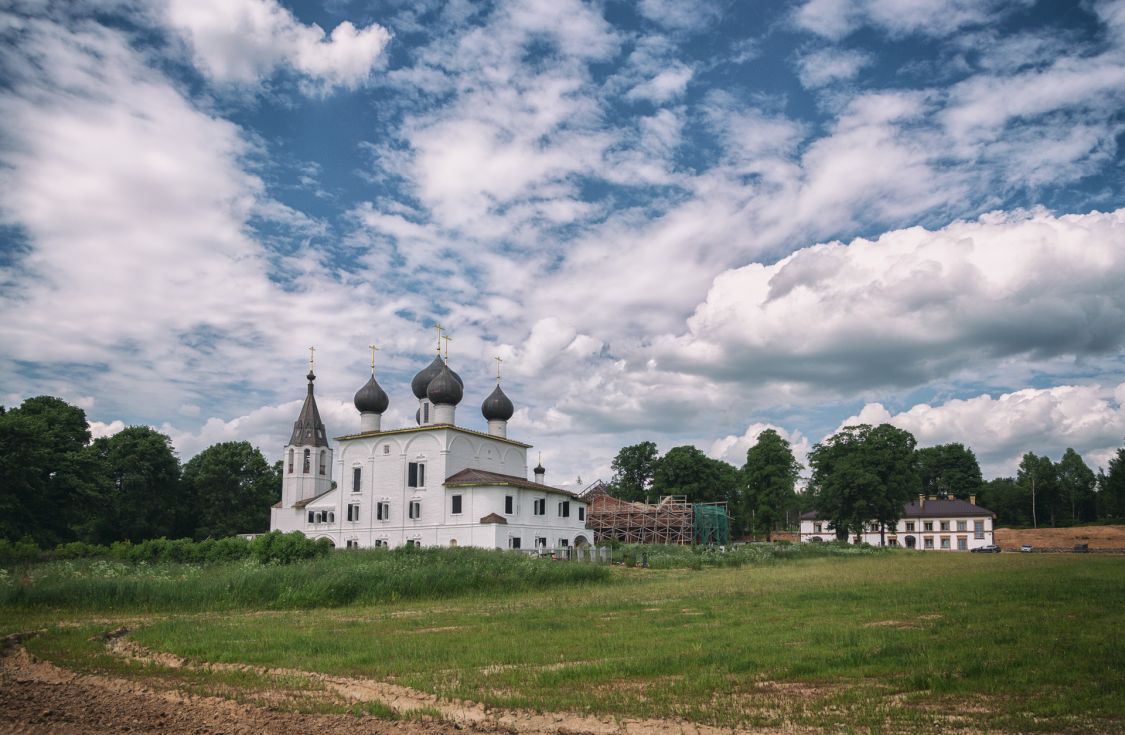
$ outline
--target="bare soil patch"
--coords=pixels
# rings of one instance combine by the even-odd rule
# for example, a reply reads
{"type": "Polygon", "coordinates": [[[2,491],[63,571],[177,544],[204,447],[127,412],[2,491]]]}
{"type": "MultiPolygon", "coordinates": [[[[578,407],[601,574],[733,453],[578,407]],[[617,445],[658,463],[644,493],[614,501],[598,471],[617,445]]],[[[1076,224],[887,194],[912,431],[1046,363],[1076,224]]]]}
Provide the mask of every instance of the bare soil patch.
{"type": "Polygon", "coordinates": [[[1021,544],[1029,544],[1041,550],[1053,549],[1072,550],[1076,544],[1088,544],[1091,550],[1102,549],[1112,549],[1125,550],[1125,525],[1103,525],[1066,528],[1015,529],[997,528],[994,532],[995,542],[1004,549],[1018,549],[1021,544]]]}

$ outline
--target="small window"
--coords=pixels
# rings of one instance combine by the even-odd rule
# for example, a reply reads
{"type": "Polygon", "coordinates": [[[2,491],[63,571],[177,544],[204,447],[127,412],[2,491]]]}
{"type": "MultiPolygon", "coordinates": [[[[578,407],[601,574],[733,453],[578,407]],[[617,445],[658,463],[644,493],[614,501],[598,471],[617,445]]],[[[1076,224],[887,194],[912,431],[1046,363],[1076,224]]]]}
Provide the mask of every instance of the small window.
{"type": "Polygon", "coordinates": [[[326,450],[321,450],[319,458],[319,474],[322,475],[326,474],[326,450]]]}
{"type": "Polygon", "coordinates": [[[915,530],[915,522],[906,522],[906,531],[909,532],[914,532],[915,530]]]}
{"type": "Polygon", "coordinates": [[[570,514],[570,505],[569,501],[562,501],[558,503],[558,517],[563,518],[568,518],[570,514]]]}
{"type": "Polygon", "coordinates": [[[963,551],[967,550],[968,546],[968,541],[967,537],[959,536],[957,540],[957,546],[958,550],[963,551]]]}
{"type": "Polygon", "coordinates": [[[560,538],[559,541],[559,545],[561,548],[565,548],[569,546],[569,542],[568,539],[564,538],[560,538]]]}
{"type": "Polygon", "coordinates": [[[360,505],[357,503],[353,503],[347,505],[347,520],[351,522],[360,521],[360,505]]]}
{"type": "Polygon", "coordinates": [[[974,538],[982,541],[985,537],[984,532],[984,522],[979,520],[974,522],[974,538]]]}
{"type": "Polygon", "coordinates": [[[891,547],[896,547],[898,546],[897,539],[893,538],[889,538],[891,539],[888,539],[888,546],[891,547]]]}
{"type": "Polygon", "coordinates": [[[462,513],[462,495],[452,495],[451,498],[451,514],[458,515],[462,513]]]}
{"type": "Polygon", "coordinates": [[[579,506],[577,510],[578,510],[578,521],[585,521],[585,512],[586,510],[584,506],[579,506]]]}
{"type": "Polygon", "coordinates": [[[512,549],[521,549],[521,537],[513,537],[509,539],[509,547],[512,549]]]}
{"type": "Polygon", "coordinates": [[[420,488],[425,487],[425,463],[411,462],[408,465],[408,487],[420,488]]]}
{"type": "Polygon", "coordinates": [[[959,520],[957,523],[957,532],[963,532],[967,531],[967,521],[963,520],[959,520]]]}
{"type": "Polygon", "coordinates": [[[288,457],[288,473],[293,473],[294,469],[294,450],[289,448],[288,457]]]}
{"type": "Polygon", "coordinates": [[[420,501],[410,501],[409,506],[409,518],[415,520],[419,519],[421,516],[421,512],[420,508],[421,504],[420,501]]]}
{"type": "Polygon", "coordinates": [[[311,524],[315,522],[315,514],[312,510],[307,513],[307,522],[311,524]]]}
{"type": "Polygon", "coordinates": [[[381,539],[376,539],[374,543],[374,547],[378,548],[383,547],[387,545],[385,541],[381,539]]]}
{"type": "Polygon", "coordinates": [[[428,402],[424,402],[423,405],[423,423],[429,423],[430,419],[430,415],[429,408],[430,406],[428,402]]]}
{"type": "Polygon", "coordinates": [[[540,498],[533,501],[533,514],[537,516],[542,516],[546,515],[545,506],[545,499],[540,498]]]}
{"type": "Polygon", "coordinates": [[[536,537],[534,541],[536,547],[538,548],[545,549],[547,545],[547,537],[536,537]]]}
{"type": "Polygon", "coordinates": [[[359,548],[358,540],[348,539],[346,542],[346,549],[354,549],[359,548]]]}
{"type": "Polygon", "coordinates": [[[505,497],[505,505],[504,514],[510,515],[514,513],[514,497],[509,495],[505,497]]]}
{"type": "Polygon", "coordinates": [[[311,450],[305,448],[303,455],[303,473],[307,473],[311,472],[311,450]]]}
{"type": "Polygon", "coordinates": [[[819,522],[815,522],[813,526],[814,533],[818,533],[818,534],[823,532],[823,524],[819,522]]]}
{"type": "Polygon", "coordinates": [[[942,536],[940,540],[941,549],[951,549],[950,538],[946,536],[942,536]]]}
{"type": "Polygon", "coordinates": [[[384,446],[383,444],[383,454],[387,456],[390,452],[390,448],[389,444],[385,444],[384,446]]]}
{"type": "Polygon", "coordinates": [[[377,520],[389,520],[390,516],[390,502],[379,502],[377,505],[377,520]]]}
{"type": "Polygon", "coordinates": [[[923,523],[923,530],[926,531],[931,532],[934,530],[933,527],[933,522],[928,521],[923,523]]]}
{"type": "Polygon", "coordinates": [[[932,537],[924,537],[924,549],[934,549],[934,542],[932,537]]]}
{"type": "Polygon", "coordinates": [[[408,539],[405,544],[407,548],[413,548],[417,545],[415,540],[411,539],[408,539]]]}
{"type": "Polygon", "coordinates": [[[352,493],[357,493],[361,491],[362,468],[354,466],[353,471],[352,493]]]}
{"type": "Polygon", "coordinates": [[[950,521],[940,521],[940,531],[947,532],[950,530],[950,521]]]}

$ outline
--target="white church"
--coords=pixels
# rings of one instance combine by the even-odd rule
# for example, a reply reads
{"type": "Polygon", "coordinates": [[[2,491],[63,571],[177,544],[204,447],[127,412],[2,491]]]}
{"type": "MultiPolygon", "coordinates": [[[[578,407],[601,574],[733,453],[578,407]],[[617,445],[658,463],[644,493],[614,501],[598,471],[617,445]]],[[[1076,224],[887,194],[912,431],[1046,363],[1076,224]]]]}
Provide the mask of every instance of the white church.
{"type": "Polygon", "coordinates": [[[507,437],[507,424],[515,409],[498,384],[480,408],[489,425],[487,434],[455,425],[455,412],[463,396],[463,381],[440,354],[412,379],[411,388],[418,401],[417,426],[384,430],[380,424],[390,400],[375,378],[374,364],[369,381],[355,394],[354,403],[359,414],[360,432],[337,437],[338,456],[333,452],[314,397],[315,374],[309,366],[307,395],[285,450],[281,500],[271,508],[271,530],[300,531],[310,538],[330,540],[337,548],[391,546],[471,546],[485,548],[539,550],[588,545],[594,536],[586,528],[587,504],[570,491],[545,485],[545,468],[536,465],[533,480],[528,479],[527,445],[507,437]],[[340,483],[332,488],[333,467],[340,483]]]}

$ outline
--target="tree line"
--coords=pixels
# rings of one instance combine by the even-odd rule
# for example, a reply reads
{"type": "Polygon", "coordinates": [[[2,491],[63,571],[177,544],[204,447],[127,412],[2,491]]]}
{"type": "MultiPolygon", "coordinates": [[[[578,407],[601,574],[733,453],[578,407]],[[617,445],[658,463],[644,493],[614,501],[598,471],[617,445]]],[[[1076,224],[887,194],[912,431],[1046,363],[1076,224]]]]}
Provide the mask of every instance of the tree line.
{"type": "Polygon", "coordinates": [[[130,426],[111,436],[92,439],[84,410],[56,397],[42,396],[27,399],[15,409],[0,408],[0,539],[30,539],[43,548],[73,541],[104,545],[119,541],[137,542],[157,538],[224,538],[238,533],[268,531],[270,506],[280,496],[281,462],[270,465],[260,451],[246,442],[226,442],[213,445],[181,465],[168,436],[146,426],[130,426]]]}
{"type": "Polygon", "coordinates": [[[920,495],[976,499],[977,504],[997,513],[997,524],[1033,526],[1125,521],[1125,447],[1118,450],[1106,467],[1095,474],[1074,449],[1068,448],[1058,462],[1029,452],[1023,456],[1016,477],[984,480],[973,450],[960,442],[919,448],[912,433],[886,424],[848,426],[814,446],[808,457],[809,472],[803,493],[797,490],[803,467],[795,460],[790,443],[773,429],[763,430],[740,468],[708,456],[692,445],[675,447],[662,456],[651,440],[621,448],[612,463],[613,477],[607,488],[612,495],[627,500],[653,502],[665,495],[686,496],[689,502],[727,501],[732,514],[732,530],[736,535],[753,534],[768,538],[777,531],[795,528],[800,513],[814,509],[842,537],[858,533],[873,522],[893,529],[906,504],[920,495]]]}

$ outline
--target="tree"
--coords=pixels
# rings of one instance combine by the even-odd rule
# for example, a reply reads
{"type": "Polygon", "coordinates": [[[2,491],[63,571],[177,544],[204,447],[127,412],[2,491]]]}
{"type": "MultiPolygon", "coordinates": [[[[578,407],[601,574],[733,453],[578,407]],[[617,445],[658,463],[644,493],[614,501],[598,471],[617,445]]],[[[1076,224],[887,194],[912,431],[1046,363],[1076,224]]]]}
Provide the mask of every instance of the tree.
{"type": "Polygon", "coordinates": [[[914,438],[910,433],[887,424],[874,427],[869,425],[849,426],[813,448],[809,458],[812,474],[810,484],[817,513],[829,522],[839,538],[862,533],[865,526],[874,521],[882,530],[896,525],[908,500],[917,494],[920,487],[914,438]]]}
{"type": "Polygon", "coordinates": [[[1107,472],[1100,473],[1098,480],[1098,498],[1099,514],[1100,518],[1118,520],[1125,519],[1125,447],[1117,450],[1116,455],[1109,460],[1107,472]]]}
{"type": "Polygon", "coordinates": [[[98,464],[98,473],[102,480],[99,489],[101,513],[93,517],[88,532],[97,541],[103,543],[121,539],[133,541],[172,535],[178,530],[177,521],[183,511],[179,493],[180,467],[169,437],[148,427],[131,426],[112,436],[96,439],[91,446],[92,460],[98,464]]]}
{"type": "Polygon", "coordinates": [[[1031,525],[1029,491],[1018,483],[1012,478],[997,478],[983,483],[978,500],[978,504],[996,513],[996,524],[1001,525],[1017,525],[1022,526],[1031,525]]]}
{"type": "Polygon", "coordinates": [[[225,442],[213,445],[199,453],[184,465],[181,480],[182,495],[186,504],[186,519],[191,527],[188,532],[196,538],[221,538],[237,534],[267,531],[269,527],[270,506],[276,499],[281,486],[280,463],[271,468],[262,453],[247,442],[225,442]]]}
{"type": "Polygon", "coordinates": [[[742,471],[743,481],[742,513],[754,530],[764,532],[769,541],[774,530],[786,521],[786,511],[794,509],[796,504],[795,486],[802,466],[795,460],[789,442],[773,429],[767,429],[759,435],[756,444],[747,451],[747,459],[742,471]]]}
{"type": "Polygon", "coordinates": [[[922,492],[928,495],[945,496],[951,494],[957,497],[966,498],[979,493],[983,480],[978,462],[972,450],[959,443],[952,443],[931,447],[921,448],[917,450],[922,492]]]}
{"type": "Polygon", "coordinates": [[[614,474],[611,483],[611,494],[622,499],[633,501],[646,501],[657,459],[657,445],[650,440],[637,444],[624,447],[620,450],[611,464],[614,474]]]}
{"type": "Polygon", "coordinates": [[[651,488],[654,495],[675,495],[686,496],[688,502],[708,502],[729,501],[737,497],[738,470],[728,463],[711,458],[694,446],[686,445],[671,449],[655,463],[651,488]]]}
{"type": "Polygon", "coordinates": [[[1040,457],[1031,452],[1026,452],[1021,460],[1017,473],[1017,483],[1027,491],[1030,501],[1032,526],[1037,528],[1041,518],[1049,517],[1051,526],[1055,526],[1055,513],[1058,495],[1056,467],[1047,456],[1040,457]]]}
{"type": "Polygon", "coordinates": [[[88,492],[93,478],[81,465],[81,453],[91,437],[84,411],[55,397],[39,396],[25,400],[18,408],[6,411],[0,409],[0,536],[11,539],[30,536],[43,546],[71,540],[74,536],[72,529],[82,497],[88,492]]]}
{"type": "Polygon", "coordinates": [[[1085,463],[1079,454],[1072,448],[1068,448],[1057,465],[1057,480],[1060,499],[1065,503],[1071,524],[1095,520],[1097,511],[1095,487],[1097,479],[1094,473],[1085,463]]]}

